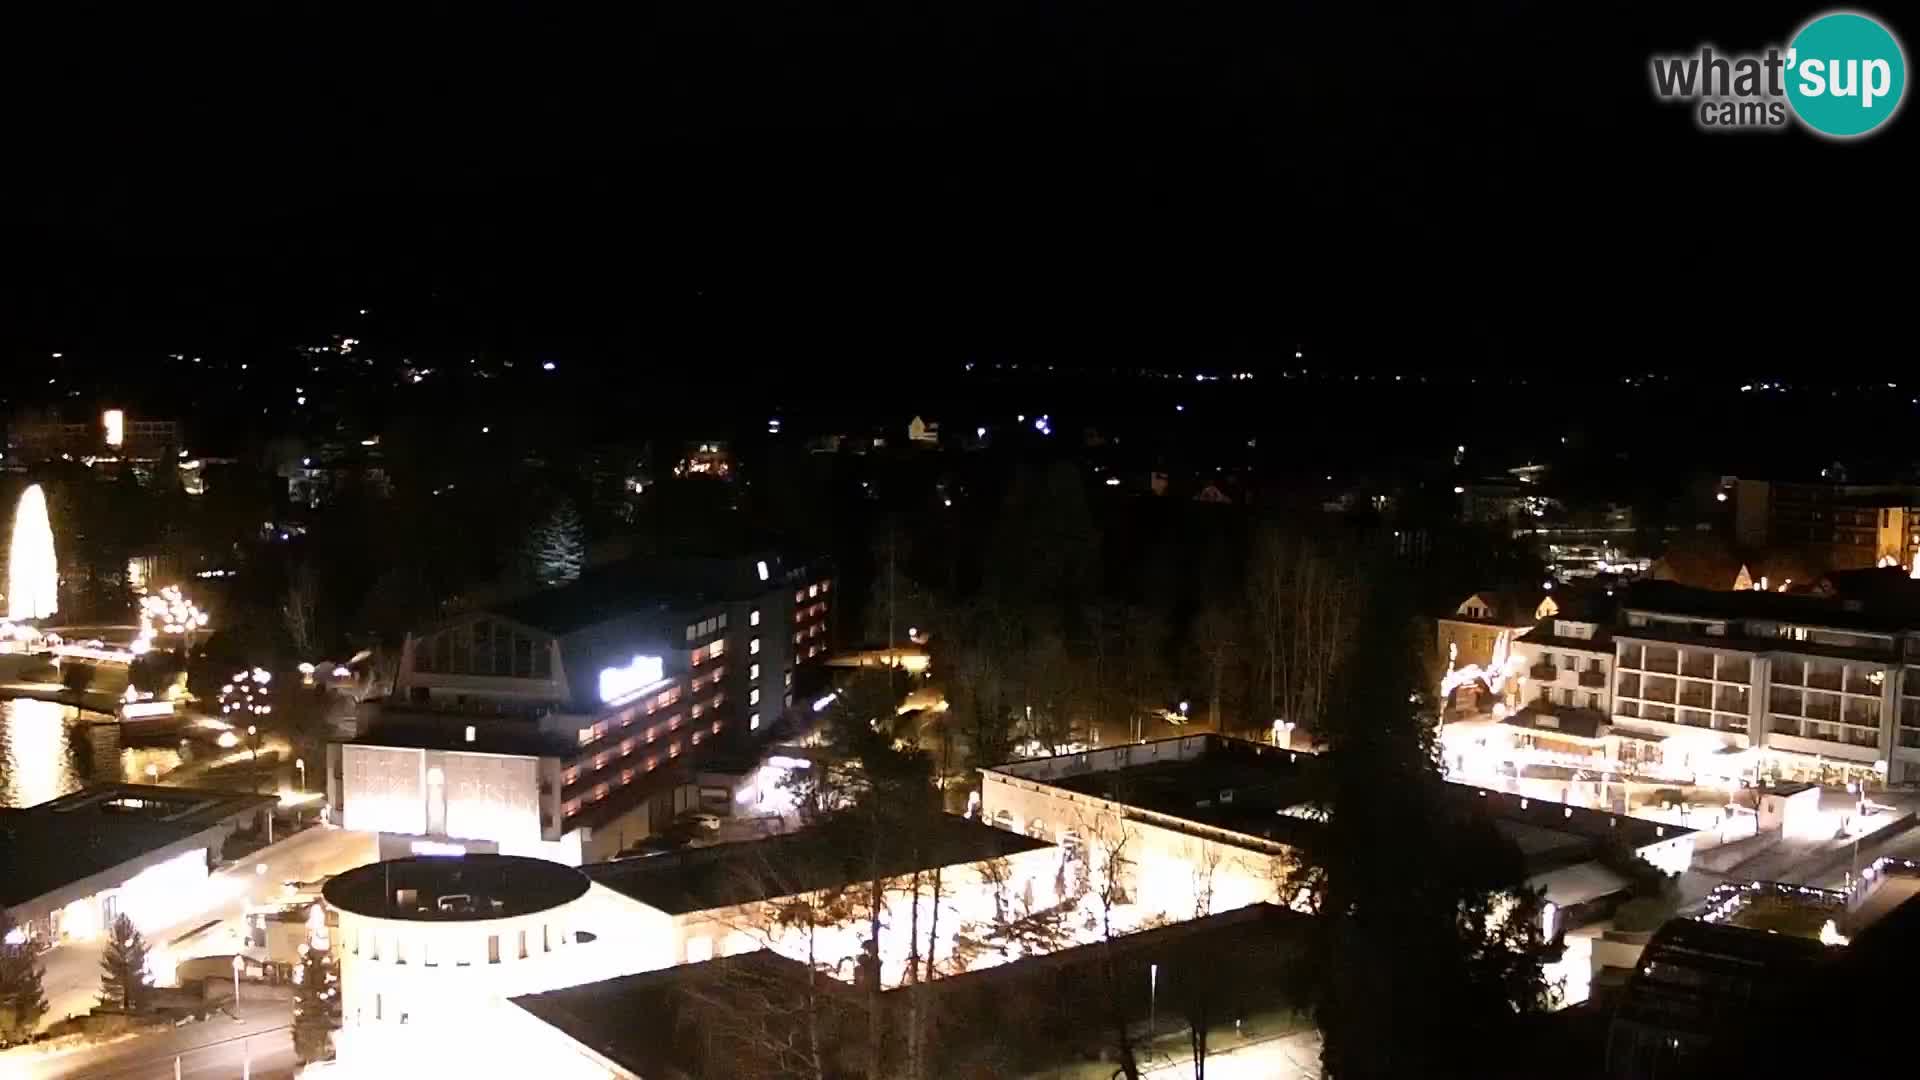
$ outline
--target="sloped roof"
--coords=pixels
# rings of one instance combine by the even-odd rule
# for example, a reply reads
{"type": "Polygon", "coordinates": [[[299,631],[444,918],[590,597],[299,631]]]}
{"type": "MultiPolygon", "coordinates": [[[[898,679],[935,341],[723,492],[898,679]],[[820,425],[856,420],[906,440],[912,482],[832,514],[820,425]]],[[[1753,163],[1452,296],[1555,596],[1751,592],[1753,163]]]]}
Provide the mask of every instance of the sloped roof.
{"type": "Polygon", "coordinates": [[[1542,600],[1549,597],[1545,590],[1507,587],[1477,590],[1465,597],[1449,617],[1458,620],[1472,621],[1504,626],[1521,626],[1533,623],[1542,600]],[[1465,606],[1476,598],[1492,613],[1487,618],[1477,618],[1463,614],[1465,606]]]}

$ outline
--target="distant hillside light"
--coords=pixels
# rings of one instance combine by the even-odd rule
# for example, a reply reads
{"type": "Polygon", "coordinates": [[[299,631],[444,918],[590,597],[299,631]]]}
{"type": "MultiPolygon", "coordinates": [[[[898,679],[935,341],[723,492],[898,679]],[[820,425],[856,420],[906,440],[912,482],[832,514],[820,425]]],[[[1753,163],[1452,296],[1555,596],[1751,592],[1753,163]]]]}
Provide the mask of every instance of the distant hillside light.
{"type": "Polygon", "coordinates": [[[11,539],[7,591],[9,618],[16,621],[45,618],[57,612],[57,563],[44,492],[40,485],[32,484],[24,491],[17,506],[11,539]]]}
{"type": "Polygon", "coordinates": [[[124,411],[119,409],[109,409],[104,412],[102,417],[106,444],[113,447],[121,447],[124,442],[124,411]]]}

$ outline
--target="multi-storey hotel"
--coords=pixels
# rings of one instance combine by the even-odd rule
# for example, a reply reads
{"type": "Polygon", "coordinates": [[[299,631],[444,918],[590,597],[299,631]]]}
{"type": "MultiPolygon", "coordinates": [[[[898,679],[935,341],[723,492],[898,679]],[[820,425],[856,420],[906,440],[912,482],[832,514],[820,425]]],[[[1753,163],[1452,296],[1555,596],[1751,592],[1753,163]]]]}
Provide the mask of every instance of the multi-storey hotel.
{"type": "Polygon", "coordinates": [[[1772,775],[1791,779],[1879,778],[1899,782],[1920,778],[1920,609],[1901,611],[1906,575],[1893,571],[1880,576],[1875,599],[1752,591],[1718,592],[1653,582],[1629,591],[1615,629],[1611,726],[1622,762],[1726,778],[1772,775]]]}
{"type": "Polygon", "coordinates": [[[593,570],[571,584],[454,617],[407,636],[393,690],[359,740],[332,748],[329,785],[342,824],[436,843],[445,840],[509,841],[508,852],[540,853],[573,861],[612,856],[705,802],[693,767],[723,742],[755,741],[792,705],[796,672],[826,659],[832,578],[816,566],[784,564],[772,554],[740,558],[638,560],[593,570]],[[534,842],[567,844],[560,853],[531,847],[534,842]]]}

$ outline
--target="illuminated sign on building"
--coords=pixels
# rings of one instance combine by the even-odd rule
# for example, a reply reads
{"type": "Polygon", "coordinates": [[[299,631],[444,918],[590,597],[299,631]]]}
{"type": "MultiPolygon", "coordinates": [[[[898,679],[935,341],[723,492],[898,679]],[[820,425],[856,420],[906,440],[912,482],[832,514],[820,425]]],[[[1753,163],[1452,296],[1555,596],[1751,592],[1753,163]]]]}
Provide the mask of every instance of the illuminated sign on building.
{"type": "Polygon", "coordinates": [[[661,657],[635,656],[627,667],[602,669],[599,676],[599,691],[603,702],[611,704],[662,680],[664,676],[664,666],[661,657]]]}

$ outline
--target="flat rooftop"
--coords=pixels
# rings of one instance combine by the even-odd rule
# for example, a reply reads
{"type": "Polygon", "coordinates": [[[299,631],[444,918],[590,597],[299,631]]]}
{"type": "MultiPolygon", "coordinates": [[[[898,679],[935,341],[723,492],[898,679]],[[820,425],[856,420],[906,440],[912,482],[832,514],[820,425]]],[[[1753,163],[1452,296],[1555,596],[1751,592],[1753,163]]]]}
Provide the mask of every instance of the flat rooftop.
{"type": "Polygon", "coordinates": [[[321,892],[328,903],[340,910],[367,917],[411,921],[472,921],[506,918],[548,910],[584,896],[591,884],[579,871],[559,863],[517,856],[471,854],[457,857],[416,857],[367,864],[331,878],[321,892]]]}
{"type": "Polygon", "coordinates": [[[563,758],[570,754],[566,739],[556,734],[540,732],[534,722],[486,715],[407,710],[404,705],[386,704],[380,719],[370,730],[339,744],[518,756],[563,758]],[[471,742],[465,737],[468,726],[475,730],[471,742]]]}
{"type": "Polygon", "coordinates": [[[128,784],[95,785],[32,807],[0,811],[0,904],[16,905],[136,860],[242,816],[277,803],[277,797],[206,789],[173,788],[128,784]]]}
{"type": "MultiPolygon", "coordinates": [[[[587,865],[580,870],[596,882],[665,913],[682,914],[823,889],[832,889],[871,879],[867,858],[832,848],[818,831],[803,830],[781,836],[587,865]]],[[[918,858],[902,848],[890,846],[881,856],[879,875],[893,877],[944,866],[980,861],[1049,846],[1046,842],[948,814],[937,815],[920,839],[918,858]]]]}
{"type": "MultiPolygon", "coordinates": [[[[1310,845],[1319,828],[1307,811],[1320,789],[1319,776],[1326,763],[1320,755],[1204,733],[1001,765],[986,770],[1104,799],[1205,826],[1286,844],[1310,845]]],[[[1563,861],[1601,841],[1622,841],[1637,849],[1692,832],[1681,827],[1449,782],[1448,789],[1462,804],[1489,814],[1501,830],[1516,840],[1533,865],[1563,861]]]]}
{"type": "MultiPolygon", "coordinates": [[[[1022,1062],[1051,1073],[1110,1037],[1100,1024],[1060,1031],[1057,1012],[1031,1009],[1035,997],[1064,1003],[1077,994],[1089,1010],[1100,1004],[1110,970],[1128,990],[1127,1012],[1144,1020],[1149,1007],[1149,979],[1160,979],[1161,1009],[1167,1006],[1169,971],[1198,968],[1232,986],[1261,986],[1277,1000],[1285,993],[1278,971],[1290,958],[1289,944],[1310,922],[1308,917],[1271,905],[1260,904],[1184,922],[934,980],[924,988],[939,998],[943,1040],[951,1045],[992,1044],[1016,1034],[1022,1044],[1047,1046],[1056,1060],[1022,1062]]],[[[691,1018],[699,1007],[764,1009],[766,1001],[807,991],[808,966],[765,949],[510,999],[512,1003],[633,1074],[643,1076],[720,1076],[731,1047],[691,1018]]],[[[853,1028],[832,1026],[829,1016],[864,1030],[865,993],[839,979],[814,980],[813,991],[825,997],[823,1041],[838,1047],[853,1028]]],[[[883,1008],[903,1006],[904,997],[897,988],[883,994],[883,1008]]],[[[998,1076],[1014,1070],[998,1060],[998,1076]]]]}

